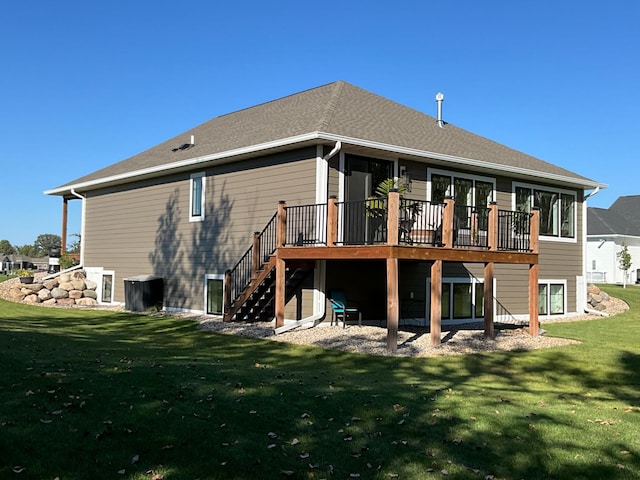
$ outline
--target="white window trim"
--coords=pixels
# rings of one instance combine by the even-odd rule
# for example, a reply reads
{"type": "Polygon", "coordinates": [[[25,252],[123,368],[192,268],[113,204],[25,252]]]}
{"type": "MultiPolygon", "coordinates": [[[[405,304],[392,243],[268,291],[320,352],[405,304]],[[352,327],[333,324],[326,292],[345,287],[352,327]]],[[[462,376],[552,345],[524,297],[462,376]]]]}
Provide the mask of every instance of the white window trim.
{"type": "Polygon", "coordinates": [[[464,173],[455,171],[431,168],[427,168],[427,190],[426,194],[427,196],[426,200],[431,200],[432,195],[432,184],[431,179],[433,174],[437,175],[448,176],[452,178],[460,178],[473,181],[472,196],[475,202],[475,182],[479,181],[493,184],[492,185],[492,197],[490,201],[491,202],[495,201],[496,195],[496,178],[464,173]]]}
{"type": "Polygon", "coordinates": [[[190,175],[189,186],[189,193],[190,197],[189,204],[189,222],[200,222],[204,220],[205,216],[205,209],[206,187],[206,176],[205,172],[198,172],[190,175]],[[201,203],[200,208],[201,214],[197,216],[192,215],[194,198],[193,197],[193,180],[200,177],[202,181],[201,203]]]}
{"type": "MultiPolygon", "coordinates": [[[[578,212],[578,196],[576,191],[555,187],[543,185],[517,182],[512,182],[512,190],[511,194],[512,198],[512,210],[516,211],[516,188],[520,187],[532,190],[538,190],[547,191],[560,194],[568,194],[574,197],[574,206],[573,210],[574,233],[574,238],[569,237],[542,235],[538,236],[541,240],[568,243],[577,243],[578,235],[577,210],[578,212]]],[[[531,204],[529,208],[533,208],[531,204]]]]}
{"type": "Polygon", "coordinates": [[[224,274],[205,274],[204,279],[204,298],[203,311],[205,315],[214,315],[216,316],[224,314],[224,303],[225,293],[224,274]],[[216,314],[208,313],[208,280],[222,280],[222,314],[216,314]]]}
{"type": "MultiPolygon", "coordinates": [[[[547,315],[540,315],[541,317],[546,318],[556,317],[564,315],[567,315],[568,310],[567,309],[567,298],[568,294],[567,285],[567,279],[539,279],[538,285],[547,285],[547,295],[549,296],[550,292],[550,284],[559,284],[563,285],[563,313],[551,314],[550,311],[550,306],[548,302],[547,306],[547,315]]],[[[547,301],[550,301],[548,296],[547,301]]]]}

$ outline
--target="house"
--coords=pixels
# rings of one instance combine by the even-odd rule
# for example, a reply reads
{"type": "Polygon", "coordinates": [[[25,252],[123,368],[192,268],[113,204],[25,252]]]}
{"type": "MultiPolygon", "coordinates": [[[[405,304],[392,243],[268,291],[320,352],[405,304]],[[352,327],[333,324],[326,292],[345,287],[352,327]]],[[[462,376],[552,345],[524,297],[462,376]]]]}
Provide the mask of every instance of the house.
{"type": "Polygon", "coordinates": [[[439,342],[441,324],[484,319],[486,334],[492,336],[493,321],[529,321],[533,335],[537,332],[538,316],[583,312],[586,287],[584,270],[585,192],[605,185],[474,134],[447,122],[340,81],[212,119],[144,152],[45,192],[62,197],[63,226],[66,222],[68,201],[79,199],[83,202],[81,263],[104,290],[103,301],[125,301],[125,277],[152,274],[164,278],[164,309],[226,315],[225,320],[274,320],[278,329],[331,317],[325,293],[338,288],[359,305],[364,321],[387,321],[390,351],[394,349],[394,332],[402,321],[430,326],[433,343],[439,342]],[[373,202],[376,187],[390,178],[404,191],[373,202]]]}
{"type": "Polygon", "coordinates": [[[620,196],[608,209],[591,207],[587,208],[587,251],[586,256],[587,276],[588,282],[609,283],[640,283],[640,213],[640,195],[620,196]],[[628,278],[624,278],[625,272],[619,268],[618,254],[622,249],[626,245],[632,261],[631,269],[626,273],[628,278]]]}

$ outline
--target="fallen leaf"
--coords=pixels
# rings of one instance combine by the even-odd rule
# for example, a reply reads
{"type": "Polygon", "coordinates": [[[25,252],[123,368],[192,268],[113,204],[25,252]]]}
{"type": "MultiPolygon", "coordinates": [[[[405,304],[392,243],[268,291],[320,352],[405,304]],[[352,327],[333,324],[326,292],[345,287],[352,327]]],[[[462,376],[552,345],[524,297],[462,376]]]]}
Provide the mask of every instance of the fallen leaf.
{"type": "Polygon", "coordinates": [[[309,453],[305,453],[307,452],[300,454],[299,458],[304,459],[309,458],[309,453]]]}
{"type": "Polygon", "coordinates": [[[20,474],[26,471],[26,468],[21,466],[14,466],[12,469],[13,472],[17,474],[20,474]]]}
{"type": "Polygon", "coordinates": [[[301,442],[296,438],[294,438],[290,443],[292,446],[295,445],[299,444],[301,442]]]}
{"type": "Polygon", "coordinates": [[[441,474],[444,475],[448,475],[449,473],[448,471],[443,469],[442,471],[441,469],[441,474]]]}
{"type": "Polygon", "coordinates": [[[126,471],[125,469],[122,469],[117,472],[117,473],[121,475],[123,475],[127,472],[126,471]]]}
{"type": "Polygon", "coordinates": [[[278,445],[274,444],[270,444],[266,447],[269,449],[272,449],[276,447],[278,445]]]}
{"type": "Polygon", "coordinates": [[[278,435],[274,432],[270,432],[267,434],[270,439],[274,439],[278,437],[278,435]]]}
{"type": "Polygon", "coordinates": [[[293,471],[289,470],[281,470],[280,474],[287,476],[291,476],[295,473],[293,471]]]}
{"type": "Polygon", "coordinates": [[[139,461],[139,457],[140,459],[139,454],[138,456],[137,454],[132,457],[131,462],[133,464],[137,464],[139,461]]]}

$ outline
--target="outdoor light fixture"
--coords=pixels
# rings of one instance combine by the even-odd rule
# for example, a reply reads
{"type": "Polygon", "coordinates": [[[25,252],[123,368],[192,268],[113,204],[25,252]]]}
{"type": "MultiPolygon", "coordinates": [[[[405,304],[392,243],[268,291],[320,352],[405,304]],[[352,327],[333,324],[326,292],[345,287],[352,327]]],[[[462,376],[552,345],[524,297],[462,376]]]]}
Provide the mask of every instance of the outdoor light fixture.
{"type": "Polygon", "coordinates": [[[409,174],[406,166],[400,166],[400,177],[402,182],[405,186],[407,192],[411,192],[412,186],[412,180],[409,174]]]}

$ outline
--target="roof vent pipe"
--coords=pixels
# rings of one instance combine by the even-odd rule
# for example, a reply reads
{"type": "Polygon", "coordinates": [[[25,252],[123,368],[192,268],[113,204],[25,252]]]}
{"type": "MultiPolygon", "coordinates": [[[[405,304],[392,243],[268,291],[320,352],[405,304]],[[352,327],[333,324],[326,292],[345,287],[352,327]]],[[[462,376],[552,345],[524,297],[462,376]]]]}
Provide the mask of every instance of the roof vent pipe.
{"type": "Polygon", "coordinates": [[[440,92],[438,92],[435,97],[437,105],[437,123],[440,128],[444,128],[445,123],[442,118],[442,105],[444,98],[444,94],[440,92]]]}

